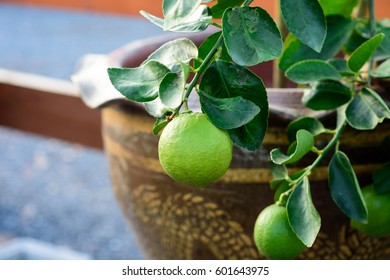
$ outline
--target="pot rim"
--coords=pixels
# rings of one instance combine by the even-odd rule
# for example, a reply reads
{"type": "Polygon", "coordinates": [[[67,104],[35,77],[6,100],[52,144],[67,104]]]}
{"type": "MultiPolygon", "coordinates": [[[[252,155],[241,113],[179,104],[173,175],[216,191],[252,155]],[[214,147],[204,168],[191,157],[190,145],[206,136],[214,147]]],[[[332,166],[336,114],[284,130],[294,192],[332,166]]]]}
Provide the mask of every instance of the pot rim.
{"type": "MultiPolygon", "coordinates": [[[[72,81],[78,88],[82,99],[89,108],[100,109],[118,103],[130,105],[125,107],[135,107],[144,109],[142,103],[135,102],[128,100],[115,89],[112,85],[107,74],[107,68],[114,67],[122,67],[132,59],[136,61],[141,57],[146,57],[163,44],[174,39],[186,37],[192,40],[199,45],[206,37],[218,31],[215,27],[211,27],[204,31],[197,33],[170,33],[137,40],[124,45],[106,55],[88,54],[81,58],[77,65],[75,74],[72,77],[72,81]],[[140,53],[146,54],[140,57],[140,53]]],[[[333,113],[335,111],[315,111],[304,107],[301,102],[301,98],[304,92],[303,88],[277,88],[267,87],[270,115],[274,115],[279,118],[290,120],[303,116],[309,116],[317,118],[323,118],[333,113]]],[[[196,110],[201,108],[193,108],[196,110]]]]}

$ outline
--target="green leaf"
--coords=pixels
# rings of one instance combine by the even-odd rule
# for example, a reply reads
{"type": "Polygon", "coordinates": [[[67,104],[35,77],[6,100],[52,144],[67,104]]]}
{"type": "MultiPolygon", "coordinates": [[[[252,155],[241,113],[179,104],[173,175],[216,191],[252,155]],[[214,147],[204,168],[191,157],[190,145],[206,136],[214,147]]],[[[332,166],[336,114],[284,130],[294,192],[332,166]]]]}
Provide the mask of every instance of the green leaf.
{"type": "Polygon", "coordinates": [[[277,186],[276,184],[277,181],[275,179],[275,183],[274,180],[270,182],[274,182],[273,189],[275,190],[274,197],[274,202],[278,202],[280,198],[281,195],[289,190],[291,187],[288,181],[286,180],[282,180],[278,181],[278,182],[277,186]]]}
{"type": "Polygon", "coordinates": [[[172,111],[173,110],[163,104],[162,103],[159,97],[158,97],[152,101],[146,102],[143,103],[145,110],[152,116],[156,118],[161,118],[171,114],[172,111]]]}
{"type": "Polygon", "coordinates": [[[160,84],[159,91],[159,97],[163,105],[173,109],[178,107],[181,103],[183,99],[183,95],[186,88],[186,81],[189,76],[190,72],[190,68],[189,64],[181,63],[181,67],[179,71],[175,73],[168,73],[163,79],[160,84]]]}
{"type": "Polygon", "coordinates": [[[373,182],[375,190],[378,194],[384,194],[390,192],[390,162],[388,162],[382,167],[374,172],[373,177],[373,182]]]}
{"type": "Polygon", "coordinates": [[[217,18],[222,18],[222,16],[225,10],[236,6],[240,6],[246,0],[218,0],[217,4],[210,8],[212,12],[213,18],[219,19],[217,18]]]}
{"type": "Polygon", "coordinates": [[[287,69],[286,74],[287,78],[288,78],[296,83],[309,83],[314,82],[320,80],[339,80],[343,79],[337,69],[330,64],[321,60],[306,60],[297,63],[287,69]]]}
{"type": "Polygon", "coordinates": [[[270,154],[271,159],[274,163],[279,164],[288,164],[296,162],[299,160],[311,150],[314,145],[314,139],[311,133],[302,129],[296,132],[296,141],[291,146],[294,148],[289,148],[290,152],[286,155],[282,153],[279,149],[273,149],[270,154]]]}
{"type": "Polygon", "coordinates": [[[167,119],[165,118],[167,117],[159,117],[161,118],[157,118],[152,131],[154,135],[157,135],[168,123],[167,119]]]}
{"type": "MultiPolygon", "coordinates": [[[[199,46],[198,50],[199,54],[198,53],[198,58],[204,60],[209,53],[215,45],[217,42],[219,38],[222,33],[222,31],[220,31],[215,33],[210,36],[199,46]]],[[[227,61],[232,61],[231,57],[230,56],[227,51],[225,43],[223,43],[220,52],[217,54],[220,55],[216,58],[219,59],[227,61]]],[[[194,59],[194,68],[199,68],[201,64],[202,63],[194,59]]]]}
{"type": "Polygon", "coordinates": [[[375,52],[373,56],[374,60],[378,61],[383,60],[390,58],[390,27],[384,27],[380,29],[381,34],[382,33],[386,35],[385,36],[382,42],[375,52]]]}
{"type": "Polygon", "coordinates": [[[320,216],[313,203],[310,192],[310,187],[308,178],[304,177],[298,184],[294,189],[289,198],[287,204],[287,209],[289,222],[293,230],[297,235],[300,240],[308,247],[312,246],[317,236],[321,226],[321,220],[320,216]]]}
{"type": "Polygon", "coordinates": [[[163,79],[160,84],[159,91],[159,96],[161,101],[163,105],[167,106],[169,108],[175,108],[180,105],[182,101],[183,95],[186,85],[186,81],[183,76],[182,72],[174,73],[170,72],[163,79]]]}
{"type": "Polygon", "coordinates": [[[384,37],[384,33],[379,33],[359,46],[351,55],[347,62],[348,66],[352,71],[357,73],[371,57],[382,41],[384,37]]]}
{"type": "Polygon", "coordinates": [[[302,100],[303,104],[309,108],[315,110],[330,110],[335,109],[340,106],[348,102],[352,97],[352,93],[350,88],[337,81],[326,80],[328,81],[322,81],[318,83],[312,88],[305,91],[302,100]]]}
{"type": "Polygon", "coordinates": [[[345,59],[339,58],[331,58],[333,59],[329,59],[328,62],[329,63],[338,70],[341,75],[344,76],[353,76],[356,74],[349,70],[349,69],[347,65],[347,61],[345,59]]]}
{"type": "Polygon", "coordinates": [[[156,61],[152,60],[147,63],[137,68],[108,68],[108,74],[112,84],[121,94],[131,100],[139,102],[145,102],[154,100],[158,96],[159,84],[166,74],[170,72],[167,67],[156,61]]]}
{"type": "Polygon", "coordinates": [[[152,53],[143,63],[144,64],[148,63],[149,61],[154,60],[159,62],[169,68],[172,72],[176,72],[181,70],[181,63],[188,63],[192,59],[198,57],[198,48],[191,40],[184,38],[174,40],[170,41],[164,44],[152,53]]]}
{"type": "Polygon", "coordinates": [[[351,20],[338,15],[333,15],[326,18],[327,24],[327,35],[321,52],[318,53],[309,47],[303,44],[294,36],[290,33],[287,37],[284,46],[283,52],[279,62],[279,67],[282,71],[286,71],[292,65],[300,61],[308,59],[318,59],[325,60],[333,57],[338,54],[342,47],[347,41],[354,28],[355,22],[351,20]]]}
{"type": "MultiPolygon", "coordinates": [[[[285,165],[280,165],[276,164],[271,161],[270,162],[270,168],[272,175],[273,179],[270,182],[270,186],[271,190],[277,190],[281,191],[281,189],[285,190],[289,185],[288,178],[289,178],[288,173],[288,171],[285,165]]],[[[275,200],[277,200],[280,194],[280,193],[276,194],[275,195],[275,200]]]]}
{"type": "Polygon", "coordinates": [[[291,33],[293,34],[304,44],[315,50],[316,52],[320,52],[324,43],[326,36],[327,29],[325,17],[318,1],[308,0],[280,0],[282,15],[287,26],[291,33]]]}
{"type": "Polygon", "coordinates": [[[251,101],[260,108],[260,113],[257,114],[252,121],[238,128],[229,130],[228,131],[234,143],[241,147],[251,150],[255,150],[259,148],[261,144],[265,134],[267,126],[269,113],[267,93],[262,80],[246,68],[226,61],[219,60],[212,63],[203,76],[200,85],[200,90],[212,97],[221,98],[230,98],[240,96],[245,99],[251,101]]]}
{"type": "Polygon", "coordinates": [[[204,5],[202,0],[163,0],[163,11],[164,19],[159,18],[152,15],[144,11],[141,11],[141,15],[142,15],[153,23],[162,28],[166,31],[179,32],[197,32],[205,30],[212,21],[212,17],[209,13],[209,8],[205,5],[204,5]]]}
{"type": "Polygon", "coordinates": [[[248,66],[255,65],[261,62],[271,60],[279,56],[282,50],[282,43],[281,36],[277,27],[271,16],[264,10],[258,7],[234,7],[236,8],[226,10],[223,16],[222,23],[222,29],[227,49],[230,55],[235,62],[240,65],[244,65],[248,66]]]}
{"type": "Polygon", "coordinates": [[[287,130],[287,136],[290,142],[292,142],[296,141],[296,134],[299,130],[303,129],[309,132],[314,136],[316,136],[320,134],[325,132],[325,128],[321,122],[318,119],[310,117],[302,117],[293,121],[288,125],[287,130]]]}
{"type": "Polygon", "coordinates": [[[358,3],[360,1],[356,0],[336,0],[338,1],[332,0],[319,0],[319,2],[323,10],[325,15],[329,15],[336,14],[342,15],[345,17],[350,17],[354,8],[358,3]]]}
{"type": "Polygon", "coordinates": [[[286,166],[284,165],[282,165],[276,164],[271,161],[270,163],[270,167],[271,173],[274,179],[286,179],[289,177],[288,174],[288,170],[286,166]]]}
{"type": "Polygon", "coordinates": [[[213,97],[201,91],[200,90],[199,95],[202,111],[206,113],[212,123],[216,126],[222,129],[232,129],[240,127],[246,124],[252,120],[255,116],[259,114],[260,110],[258,106],[254,103],[239,96],[228,98],[219,98],[213,97]]]}
{"type": "Polygon", "coordinates": [[[333,200],[341,211],[350,218],[357,220],[363,223],[367,222],[367,210],[360,188],[357,178],[348,158],[342,151],[336,151],[331,160],[329,166],[329,183],[331,195],[333,200]]]}
{"type": "Polygon", "coordinates": [[[380,64],[377,68],[372,74],[374,77],[381,78],[390,78],[390,59],[387,59],[387,60],[380,64]]]}
{"type": "Polygon", "coordinates": [[[363,130],[369,130],[373,129],[386,118],[390,118],[390,111],[388,107],[381,97],[374,91],[369,88],[363,88],[361,92],[356,96],[348,106],[346,110],[346,117],[349,124],[356,129],[363,130]]]}

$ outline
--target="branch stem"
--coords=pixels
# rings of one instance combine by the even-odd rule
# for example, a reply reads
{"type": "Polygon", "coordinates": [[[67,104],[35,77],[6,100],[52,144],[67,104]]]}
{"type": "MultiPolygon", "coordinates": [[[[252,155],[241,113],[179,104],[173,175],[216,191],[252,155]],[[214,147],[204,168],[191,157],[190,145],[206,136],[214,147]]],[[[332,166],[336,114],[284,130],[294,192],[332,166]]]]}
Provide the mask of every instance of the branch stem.
{"type": "MultiPolygon", "coordinates": [[[[319,152],[317,157],[313,162],[313,163],[305,168],[303,173],[297,179],[292,182],[295,186],[299,184],[304,178],[305,177],[310,175],[311,173],[318,165],[324,158],[333,147],[338,145],[339,139],[347,123],[345,119],[343,119],[336,129],[335,133],[330,141],[323,150],[321,150],[320,154],[319,152]]],[[[288,195],[294,188],[293,186],[293,188],[287,191],[286,194],[288,195]]]]}
{"type": "Polygon", "coordinates": [[[247,0],[241,5],[244,6],[248,6],[254,1],[252,0],[247,0]]]}
{"type": "MultiPolygon", "coordinates": [[[[371,37],[375,36],[376,30],[375,9],[374,4],[374,0],[369,0],[368,4],[369,14],[370,32],[371,37]]],[[[372,56],[369,61],[369,65],[367,85],[370,87],[371,85],[371,73],[373,69],[374,65],[374,61],[372,56]]]]}
{"type": "MultiPolygon", "coordinates": [[[[192,90],[197,84],[197,83],[205,70],[209,65],[217,51],[218,51],[218,48],[222,45],[223,41],[223,35],[221,34],[213,48],[211,50],[203,61],[194,77],[191,82],[188,86],[186,92],[185,91],[183,102],[187,100],[192,91],[192,90]]],[[[180,104],[179,109],[181,106],[180,104]]]]}

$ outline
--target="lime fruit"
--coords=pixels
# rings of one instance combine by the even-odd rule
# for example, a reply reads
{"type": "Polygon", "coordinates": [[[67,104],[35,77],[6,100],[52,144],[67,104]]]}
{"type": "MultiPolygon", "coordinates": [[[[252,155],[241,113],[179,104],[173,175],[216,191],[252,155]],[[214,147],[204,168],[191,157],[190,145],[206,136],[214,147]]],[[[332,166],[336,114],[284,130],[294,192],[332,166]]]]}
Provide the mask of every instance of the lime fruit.
{"type": "Polygon", "coordinates": [[[181,114],[173,119],[164,129],[160,137],[158,148],[160,162],[163,168],[170,177],[176,181],[182,183],[199,187],[204,186],[217,180],[224,175],[230,165],[232,158],[232,141],[227,131],[220,129],[213,125],[205,114],[199,113],[186,112],[181,114]]]}
{"type": "Polygon", "coordinates": [[[287,208],[276,204],[272,204],[264,209],[259,215],[254,226],[254,240],[259,252],[267,258],[280,260],[285,259],[293,259],[296,257],[306,249],[306,247],[293,231],[288,221],[287,208]]]}
{"type": "Polygon", "coordinates": [[[366,204],[368,215],[368,220],[366,224],[360,222],[355,220],[351,220],[351,226],[368,235],[372,237],[382,237],[390,235],[390,193],[381,194],[377,194],[375,190],[373,185],[369,185],[369,186],[362,188],[362,192],[364,200],[366,204]]]}

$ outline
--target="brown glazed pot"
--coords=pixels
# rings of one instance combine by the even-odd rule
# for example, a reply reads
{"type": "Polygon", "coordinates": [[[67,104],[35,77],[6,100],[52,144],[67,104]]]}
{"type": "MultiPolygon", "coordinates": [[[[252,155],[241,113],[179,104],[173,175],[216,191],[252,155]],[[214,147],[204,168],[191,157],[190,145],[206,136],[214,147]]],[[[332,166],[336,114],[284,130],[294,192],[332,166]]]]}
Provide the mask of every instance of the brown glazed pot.
{"type": "MultiPolygon", "coordinates": [[[[158,137],[152,134],[152,128],[155,120],[146,113],[142,107],[134,103],[123,101],[112,102],[102,109],[102,127],[105,149],[108,156],[114,191],[122,210],[130,224],[147,259],[263,259],[255,247],[252,236],[254,223],[260,211],[273,202],[273,193],[268,186],[271,176],[268,166],[269,152],[276,147],[286,148],[288,144],[284,130],[294,116],[314,112],[302,110],[300,102],[301,91],[297,89],[268,89],[271,112],[268,131],[261,147],[257,152],[251,152],[235,147],[232,164],[225,176],[217,182],[202,189],[176,183],[165,174],[159,162],[157,149],[158,137]]],[[[359,233],[350,228],[349,221],[336,207],[330,197],[327,179],[327,158],[310,176],[312,194],[314,203],[322,218],[322,226],[315,244],[298,257],[302,259],[390,259],[390,238],[373,239],[359,233]]],[[[371,181],[372,172],[388,159],[379,148],[386,137],[390,137],[390,122],[379,125],[375,132],[347,130],[342,137],[340,149],[348,155],[356,171],[362,187],[371,181]]],[[[160,40],[153,40],[145,44],[131,44],[116,51],[110,55],[110,64],[114,66],[135,67],[151,52],[170,38],[165,37],[160,40]]],[[[270,68],[263,67],[253,70],[267,81],[271,72],[270,68]]],[[[323,121],[330,123],[334,122],[334,115],[319,115],[323,121]]],[[[306,166],[313,158],[309,158],[299,164],[306,166]]],[[[202,40],[202,36],[192,38],[198,43],[202,40]]],[[[321,138],[317,144],[322,145],[326,138],[321,138]]],[[[293,166],[297,171],[300,166],[293,166]]]]}

